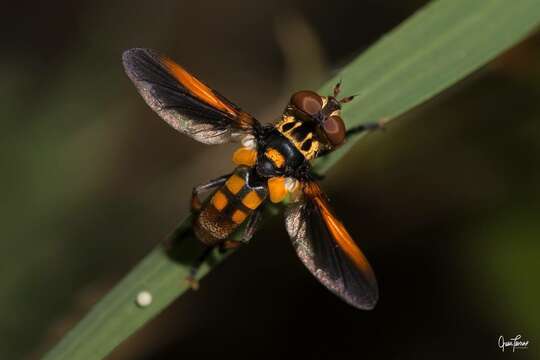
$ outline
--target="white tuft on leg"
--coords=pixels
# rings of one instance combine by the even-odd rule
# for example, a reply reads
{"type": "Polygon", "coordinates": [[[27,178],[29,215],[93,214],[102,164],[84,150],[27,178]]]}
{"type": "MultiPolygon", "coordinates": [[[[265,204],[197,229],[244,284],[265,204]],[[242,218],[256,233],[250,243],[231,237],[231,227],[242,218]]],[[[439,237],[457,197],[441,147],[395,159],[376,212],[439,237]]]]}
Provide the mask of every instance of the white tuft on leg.
{"type": "Polygon", "coordinates": [[[257,144],[256,141],[255,136],[254,136],[250,134],[248,135],[246,135],[241,141],[242,146],[254,150],[257,148],[257,144]]]}

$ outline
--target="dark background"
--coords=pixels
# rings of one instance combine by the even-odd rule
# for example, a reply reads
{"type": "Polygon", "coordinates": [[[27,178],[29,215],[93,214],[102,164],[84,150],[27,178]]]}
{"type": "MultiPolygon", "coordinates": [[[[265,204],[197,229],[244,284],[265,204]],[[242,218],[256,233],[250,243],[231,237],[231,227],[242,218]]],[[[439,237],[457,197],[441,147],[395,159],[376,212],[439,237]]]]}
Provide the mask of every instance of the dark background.
{"type": "MultiPolygon", "coordinates": [[[[91,307],[187,214],[190,187],[231,170],[231,147],[207,147],[175,133],[144,104],[123,72],[120,61],[122,51],[131,47],[152,47],[165,53],[265,122],[277,118],[293,90],[318,87],[328,77],[421,6],[426,1],[246,1],[208,2],[115,0],[111,1],[11,3],[2,9],[0,80],[0,151],[2,183],[0,258],[0,359],[36,359],[59,340],[91,307]]],[[[532,37],[440,96],[391,124],[386,132],[370,135],[331,171],[323,185],[352,235],[359,240],[376,272],[380,286],[380,301],[374,311],[362,312],[349,307],[319,285],[297,259],[278,216],[267,222],[253,241],[205,278],[199,291],[186,294],[112,354],[111,359],[149,359],[208,358],[218,355],[242,358],[273,358],[294,355],[304,358],[453,359],[457,358],[538,358],[540,354],[540,253],[539,192],[540,38],[532,37]],[[528,350],[517,354],[501,353],[497,345],[499,335],[509,338],[518,334],[532,341],[528,350]]]]}

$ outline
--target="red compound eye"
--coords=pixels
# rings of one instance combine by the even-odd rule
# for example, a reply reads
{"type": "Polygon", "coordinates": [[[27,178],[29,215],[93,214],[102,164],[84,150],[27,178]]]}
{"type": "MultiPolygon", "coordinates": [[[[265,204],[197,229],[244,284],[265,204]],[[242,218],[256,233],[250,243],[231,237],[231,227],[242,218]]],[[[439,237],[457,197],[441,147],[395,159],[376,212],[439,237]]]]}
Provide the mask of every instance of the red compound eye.
{"type": "Polygon", "coordinates": [[[310,115],[314,115],[321,111],[322,107],[322,100],[320,96],[316,93],[308,90],[303,90],[305,91],[300,91],[295,93],[291,98],[290,103],[297,108],[306,113],[310,115]]]}
{"type": "Polygon", "coordinates": [[[342,119],[338,115],[334,115],[329,117],[324,121],[323,126],[324,131],[330,141],[334,146],[338,146],[344,142],[345,138],[346,131],[344,123],[342,119]]]}

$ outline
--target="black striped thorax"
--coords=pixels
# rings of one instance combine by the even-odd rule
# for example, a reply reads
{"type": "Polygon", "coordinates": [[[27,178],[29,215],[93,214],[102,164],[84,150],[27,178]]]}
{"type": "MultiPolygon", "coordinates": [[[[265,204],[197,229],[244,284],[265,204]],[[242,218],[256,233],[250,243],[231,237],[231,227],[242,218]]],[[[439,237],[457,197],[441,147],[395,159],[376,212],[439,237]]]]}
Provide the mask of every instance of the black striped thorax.
{"type": "Polygon", "coordinates": [[[291,142],[294,146],[303,156],[307,161],[314,159],[322,148],[322,145],[318,138],[317,129],[318,124],[314,121],[304,121],[296,118],[296,116],[284,114],[279,122],[274,127],[287,139],[291,142]]]}

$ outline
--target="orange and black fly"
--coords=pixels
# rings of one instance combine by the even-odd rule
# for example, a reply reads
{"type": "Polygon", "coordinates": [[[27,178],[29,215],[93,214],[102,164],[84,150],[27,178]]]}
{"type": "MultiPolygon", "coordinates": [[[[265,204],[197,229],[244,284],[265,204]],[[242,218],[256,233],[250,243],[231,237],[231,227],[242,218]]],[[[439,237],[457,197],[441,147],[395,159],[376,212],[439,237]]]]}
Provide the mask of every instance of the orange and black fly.
{"type": "MultiPolygon", "coordinates": [[[[127,74],[149,106],[172,127],[198,141],[207,144],[217,144],[239,141],[242,146],[233,153],[233,161],[237,166],[234,171],[193,189],[191,207],[194,214],[193,230],[198,239],[206,246],[206,254],[215,247],[222,249],[235,247],[250,240],[254,234],[260,221],[263,207],[267,202],[280,203],[289,195],[291,199],[285,210],[285,224],[293,245],[300,259],[313,275],[331,291],[353,306],[362,309],[373,309],[378,299],[377,283],[371,266],[342,223],[335,216],[317,182],[318,176],[312,171],[311,160],[325,155],[341,145],[352,134],[379,128],[380,124],[374,123],[346,129],[340,114],[342,104],[351,101],[352,97],[337,99],[340,89],[339,83],[331,96],[321,96],[312,91],[304,90],[293,94],[282,115],[274,124],[262,125],[252,116],[203,83],[169,58],[147,49],[130,49],[123,54],[123,63],[127,74]],[[240,241],[231,240],[231,235],[244,224],[240,241]],[[208,191],[213,191],[206,201],[201,202],[199,195],[208,191]]],[[[190,281],[195,282],[195,275],[203,257],[193,267],[190,281]]]]}

